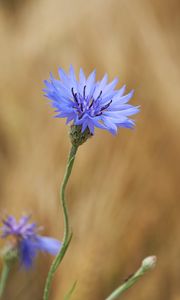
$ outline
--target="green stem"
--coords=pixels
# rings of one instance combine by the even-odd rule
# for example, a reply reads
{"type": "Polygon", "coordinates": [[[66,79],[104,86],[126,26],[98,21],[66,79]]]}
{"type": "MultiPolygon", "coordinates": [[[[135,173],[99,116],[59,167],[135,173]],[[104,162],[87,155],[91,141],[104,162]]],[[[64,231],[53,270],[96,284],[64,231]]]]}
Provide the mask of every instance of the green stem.
{"type": "Polygon", "coordinates": [[[72,145],[69,155],[66,168],[65,174],[62,183],[60,193],[60,203],[62,207],[63,211],[64,223],[64,236],[62,246],[60,251],[55,258],[50,268],[46,281],[44,292],[43,300],[48,300],[53,277],[68,248],[70,242],[72,237],[72,233],[70,228],[69,225],[68,211],[65,198],[65,191],[68,180],[71,174],[72,168],[74,163],[75,157],[78,147],[79,146],[72,145]]]}
{"type": "Polygon", "coordinates": [[[123,293],[134,285],[147,271],[152,270],[155,266],[156,262],[156,258],[155,256],[151,256],[146,258],[142,261],[142,263],[140,267],[130,278],[119,287],[115,290],[113,292],[109,297],[104,300],[114,300],[118,298],[123,293]]]}
{"type": "Polygon", "coordinates": [[[63,209],[64,221],[64,227],[65,225],[64,233],[64,237],[63,241],[65,241],[68,239],[69,235],[69,227],[68,212],[66,204],[65,196],[65,192],[66,186],[68,182],[69,178],[71,174],[72,168],[74,163],[75,157],[78,147],[79,146],[76,146],[72,145],[69,155],[66,169],[65,173],[61,187],[60,193],[61,197],[61,204],[63,209]]]}
{"type": "Polygon", "coordinates": [[[119,287],[107,298],[105,299],[108,300],[112,300],[117,299],[120,295],[131,287],[142,277],[144,273],[142,273],[139,269],[132,277],[119,287]]]}
{"type": "Polygon", "coordinates": [[[8,277],[11,267],[11,266],[8,262],[4,261],[3,263],[3,267],[0,280],[0,298],[2,297],[5,287],[8,277]]]}

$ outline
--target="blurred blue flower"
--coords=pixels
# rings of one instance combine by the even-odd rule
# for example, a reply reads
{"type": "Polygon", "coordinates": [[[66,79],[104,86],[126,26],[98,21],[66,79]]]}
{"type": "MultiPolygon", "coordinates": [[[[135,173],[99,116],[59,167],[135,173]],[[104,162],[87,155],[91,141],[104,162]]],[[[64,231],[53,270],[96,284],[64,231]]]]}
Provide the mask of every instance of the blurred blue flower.
{"type": "Polygon", "coordinates": [[[39,229],[35,223],[29,223],[30,216],[22,216],[18,221],[12,216],[7,216],[7,218],[3,220],[3,226],[0,228],[2,232],[1,238],[11,237],[11,246],[15,249],[17,249],[21,265],[22,264],[27,268],[31,267],[34,260],[38,252],[38,251],[42,251],[47,252],[55,256],[59,251],[61,247],[61,242],[53,238],[49,237],[42,236],[38,234],[39,229]]]}
{"type": "Polygon", "coordinates": [[[80,69],[79,80],[76,79],[75,73],[72,65],[67,75],[60,67],[59,72],[60,80],[56,80],[51,73],[49,81],[45,80],[44,82],[47,88],[43,89],[46,97],[52,100],[52,105],[57,113],[56,117],[63,118],[67,118],[67,123],[73,120],[73,125],[82,125],[82,133],[88,127],[91,134],[94,134],[94,127],[96,127],[107,130],[113,134],[116,134],[118,127],[132,128],[135,122],[127,117],[137,113],[139,108],[126,103],[133,97],[133,91],[125,95],[124,94],[126,86],[125,85],[118,90],[114,90],[115,86],[117,85],[118,79],[114,79],[111,83],[107,84],[108,78],[107,74],[105,74],[101,81],[95,82],[96,72],[95,70],[86,78],[82,69],[80,69]]]}

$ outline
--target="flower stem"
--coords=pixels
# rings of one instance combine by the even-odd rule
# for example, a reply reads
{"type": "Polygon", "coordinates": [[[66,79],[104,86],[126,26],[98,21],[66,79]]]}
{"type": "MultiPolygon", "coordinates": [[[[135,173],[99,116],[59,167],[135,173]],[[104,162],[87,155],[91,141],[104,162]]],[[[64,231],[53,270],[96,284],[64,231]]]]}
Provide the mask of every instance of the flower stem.
{"type": "Polygon", "coordinates": [[[65,191],[68,180],[71,174],[72,168],[74,163],[75,157],[78,147],[79,146],[73,145],[72,146],[69,155],[66,168],[65,174],[62,183],[60,191],[60,203],[62,207],[63,211],[64,223],[64,234],[62,246],[59,253],[58,253],[53,262],[51,266],[47,277],[44,291],[43,300],[48,300],[53,277],[68,248],[70,242],[72,237],[72,233],[70,228],[69,223],[68,211],[65,198],[65,191]]]}
{"type": "Polygon", "coordinates": [[[11,264],[6,261],[3,262],[3,267],[0,280],[0,298],[2,297],[6,284],[8,277],[11,267],[11,264]]]}
{"type": "Polygon", "coordinates": [[[109,297],[104,300],[114,300],[118,298],[124,292],[134,285],[147,271],[152,270],[155,266],[156,262],[156,258],[155,256],[152,256],[148,257],[143,260],[141,265],[139,269],[125,282],[119,287],[115,290],[113,292],[109,297]]]}
{"type": "Polygon", "coordinates": [[[66,204],[65,196],[65,192],[66,186],[68,182],[69,178],[71,174],[72,168],[74,163],[75,157],[78,147],[79,146],[76,146],[72,145],[69,155],[66,169],[65,173],[61,187],[61,192],[60,190],[61,198],[61,204],[63,209],[64,219],[65,230],[64,231],[64,237],[63,241],[67,241],[67,240],[69,236],[69,227],[68,212],[66,204]]]}

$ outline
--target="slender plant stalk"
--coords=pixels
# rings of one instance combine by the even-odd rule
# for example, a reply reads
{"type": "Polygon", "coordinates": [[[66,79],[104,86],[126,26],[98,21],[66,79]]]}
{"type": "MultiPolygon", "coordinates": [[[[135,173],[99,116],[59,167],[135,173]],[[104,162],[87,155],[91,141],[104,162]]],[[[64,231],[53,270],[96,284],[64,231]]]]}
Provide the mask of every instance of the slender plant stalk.
{"type": "Polygon", "coordinates": [[[65,174],[62,183],[60,191],[60,203],[62,207],[63,211],[64,223],[64,236],[62,246],[60,251],[55,258],[51,266],[47,277],[44,291],[43,300],[48,300],[53,277],[68,248],[70,242],[72,237],[72,233],[70,228],[69,223],[68,211],[65,198],[65,191],[68,180],[71,174],[72,168],[74,163],[75,157],[78,147],[79,146],[76,146],[72,145],[69,155],[66,168],[65,174]]]}
{"type": "Polygon", "coordinates": [[[5,261],[3,263],[3,267],[0,280],[0,298],[2,297],[6,284],[9,274],[11,268],[11,264],[5,261]]]}
{"type": "Polygon", "coordinates": [[[74,282],[73,286],[71,288],[68,292],[64,297],[64,300],[70,300],[71,297],[76,287],[77,282],[78,281],[74,282]]]}
{"type": "Polygon", "coordinates": [[[151,256],[149,257],[148,257],[143,260],[141,265],[139,269],[125,282],[115,290],[111,293],[109,297],[104,300],[114,300],[120,297],[123,293],[134,285],[147,271],[152,270],[155,266],[156,262],[156,258],[155,256],[151,256]]]}

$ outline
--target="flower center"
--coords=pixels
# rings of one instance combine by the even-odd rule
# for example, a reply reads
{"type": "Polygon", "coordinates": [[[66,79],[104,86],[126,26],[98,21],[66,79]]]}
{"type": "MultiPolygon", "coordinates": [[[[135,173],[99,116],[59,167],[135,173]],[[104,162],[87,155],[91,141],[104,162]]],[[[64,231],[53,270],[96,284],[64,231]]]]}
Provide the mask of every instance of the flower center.
{"type": "Polygon", "coordinates": [[[93,95],[86,95],[86,86],[84,86],[83,91],[83,95],[79,94],[81,93],[74,92],[74,90],[72,87],[71,90],[75,105],[73,106],[76,110],[80,120],[84,115],[86,113],[92,117],[96,117],[102,115],[105,110],[109,107],[112,102],[112,100],[111,100],[107,103],[105,105],[101,106],[101,101],[102,99],[101,94],[102,96],[102,91],[101,91],[96,99],[93,98],[93,95]]]}

